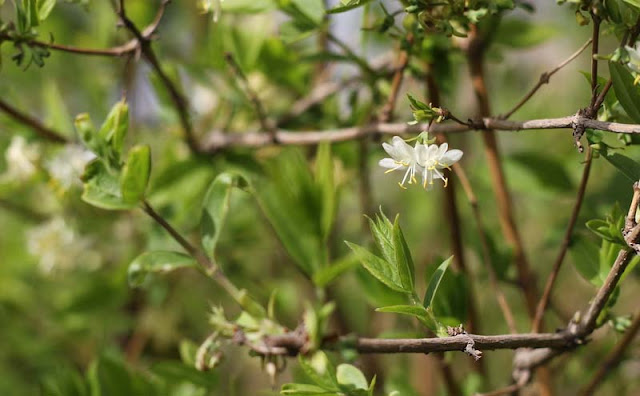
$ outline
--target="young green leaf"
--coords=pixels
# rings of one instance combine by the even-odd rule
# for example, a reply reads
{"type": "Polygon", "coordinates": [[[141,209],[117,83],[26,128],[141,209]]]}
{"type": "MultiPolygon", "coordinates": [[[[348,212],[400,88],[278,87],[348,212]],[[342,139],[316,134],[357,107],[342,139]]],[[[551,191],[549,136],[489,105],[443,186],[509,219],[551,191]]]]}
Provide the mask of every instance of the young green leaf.
{"type": "Polygon", "coordinates": [[[359,389],[368,390],[368,383],[365,376],[359,369],[352,365],[348,364],[340,364],[337,368],[336,374],[337,382],[348,389],[359,389]]]}
{"type": "Polygon", "coordinates": [[[297,356],[300,366],[304,372],[313,382],[321,387],[325,390],[334,391],[339,391],[337,377],[336,379],[335,368],[331,363],[324,352],[318,351],[308,358],[302,355],[297,356]]]}
{"type": "Polygon", "coordinates": [[[196,261],[190,256],[181,253],[170,251],[153,251],[143,253],[134,259],[129,266],[128,271],[128,279],[130,286],[135,287],[142,285],[147,276],[152,273],[164,273],[172,271],[176,269],[190,267],[197,267],[196,261]]]}
{"type": "Polygon", "coordinates": [[[378,312],[391,313],[395,313],[412,316],[416,318],[429,329],[435,332],[439,328],[438,324],[435,319],[432,312],[420,305],[398,305],[394,306],[388,306],[375,309],[378,312]]]}
{"type": "Polygon", "coordinates": [[[640,87],[634,84],[634,78],[624,65],[613,62],[609,62],[609,68],[614,90],[619,101],[622,106],[631,119],[636,123],[640,123],[640,87]]]}
{"type": "Polygon", "coordinates": [[[137,203],[143,200],[145,195],[150,175],[151,167],[151,158],[150,147],[147,145],[139,145],[133,147],[129,152],[127,160],[123,168],[120,178],[120,185],[122,198],[123,202],[130,203],[137,203]]]}
{"type": "Polygon", "coordinates": [[[381,282],[391,289],[398,291],[405,291],[405,290],[395,269],[391,265],[391,264],[370,252],[365,248],[361,246],[345,241],[348,246],[355,254],[365,269],[381,282]]]}
{"type": "Polygon", "coordinates": [[[128,202],[124,201],[121,194],[120,183],[118,176],[106,166],[105,162],[99,159],[96,159],[85,166],[85,171],[82,177],[84,190],[81,197],[83,201],[100,208],[110,210],[122,210],[131,209],[137,206],[137,202],[128,202]]]}
{"type": "Polygon", "coordinates": [[[425,295],[423,306],[428,309],[431,306],[436,294],[441,281],[447,269],[453,258],[453,255],[446,260],[442,263],[439,266],[431,278],[428,285],[425,295]]]}
{"type": "Polygon", "coordinates": [[[400,282],[405,292],[410,293],[414,293],[414,271],[415,273],[412,257],[401,229],[399,225],[398,217],[396,217],[393,227],[393,244],[395,252],[395,263],[397,267],[397,271],[399,276],[400,282]]]}
{"type": "Polygon", "coordinates": [[[225,172],[217,176],[210,185],[203,202],[201,224],[202,244],[206,253],[212,257],[229,209],[232,190],[237,187],[242,188],[246,188],[248,184],[247,180],[241,175],[234,173],[225,172]]]}
{"type": "Polygon", "coordinates": [[[334,391],[328,391],[318,386],[309,384],[290,383],[283,385],[280,392],[282,395],[299,396],[339,396],[342,394],[334,391]]]}

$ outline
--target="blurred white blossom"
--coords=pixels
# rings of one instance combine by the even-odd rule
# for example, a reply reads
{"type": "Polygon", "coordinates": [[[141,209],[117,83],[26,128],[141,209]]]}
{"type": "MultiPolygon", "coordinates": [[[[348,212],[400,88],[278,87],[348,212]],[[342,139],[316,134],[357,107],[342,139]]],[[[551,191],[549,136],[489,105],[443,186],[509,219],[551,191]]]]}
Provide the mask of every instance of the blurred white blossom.
{"type": "Polygon", "coordinates": [[[70,144],[60,151],[51,159],[45,161],[44,166],[47,170],[52,178],[57,181],[60,187],[65,190],[69,189],[73,184],[80,184],[80,177],[83,173],[86,164],[95,158],[95,154],[79,145],[70,144]]]}
{"type": "Polygon", "coordinates": [[[25,181],[32,177],[37,171],[37,164],[40,157],[40,151],[38,146],[34,144],[30,144],[21,136],[14,136],[11,141],[5,153],[5,157],[7,164],[7,170],[2,176],[3,178],[16,181],[25,181]]]}
{"type": "Polygon", "coordinates": [[[57,216],[51,220],[41,224],[33,228],[28,232],[27,239],[28,250],[33,255],[39,258],[39,266],[43,273],[50,273],[54,271],[66,271],[74,269],[80,266],[89,269],[93,269],[99,265],[99,257],[94,251],[90,250],[91,244],[91,240],[85,237],[79,236],[76,231],[67,224],[63,218],[57,216]]]}

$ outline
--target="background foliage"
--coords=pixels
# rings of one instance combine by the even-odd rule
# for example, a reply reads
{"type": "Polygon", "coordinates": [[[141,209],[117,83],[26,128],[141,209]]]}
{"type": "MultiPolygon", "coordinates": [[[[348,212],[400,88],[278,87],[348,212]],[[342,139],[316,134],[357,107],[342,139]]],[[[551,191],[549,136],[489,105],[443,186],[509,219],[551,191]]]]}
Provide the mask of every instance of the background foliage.
{"type": "MultiPolygon", "coordinates": [[[[440,265],[453,254],[444,213],[445,190],[400,189],[376,164],[384,155],[377,138],[316,146],[233,147],[212,153],[193,153],[184,138],[183,125],[164,84],[140,52],[119,57],[85,56],[28,44],[31,40],[89,48],[111,48],[132,39],[110,1],[0,1],[1,100],[32,116],[74,143],[63,145],[50,142],[5,112],[0,113],[0,175],[0,394],[94,395],[147,394],[196,395],[277,394],[284,383],[283,393],[320,392],[312,386],[353,395],[368,388],[377,373],[377,392],[404,395],[446,393],[438,368],[443,361],[452,368],[463,395],[508,384],[512,351],[485,352],[485,373],[465,354],[359,357],[350,349],[289,361],[287,369],[271,379],[271,363],[224,339],[213,341],[209,364],[222,360],[213,371],[197,371],[195,351],[215,328],[224,336],[229,317],[249,334],[295,328],[304,320],[314,350],[327,332],[374,337],[422,337],[429,328],[442,336],[443,325],[455,326],[467,320],[470,300],[476,305],[479,334],[507,334],[509,330],[495,304],[470,206],[460,187],[456,191],[468,274],[440,265]],[[214,283],[165,231],[138,209],[142,197],[191,242],[199,245],[237,287],[231,295],[214,283]],[[358,262],[369,248],[401,273],[392,290],[373,277],[371,268],[358,262]],[[421,305],[431,281],[443,279],[433,302],[421,305]],[[318,367],[329,367],[327,376],[316,378],[318,367]],[[406,293],[419,301],[407,309],[406,293]]],[[[506,113],[538,79],[540,74],[562,61],[591,36],[591,25],[580,27],[580,4],[530,3],[505,1],[476,2],[464,21],[419,11],[428,1],[354,1],[324,4],[321,0],[216,0],[170,3],[151,44],[163,70],[185,95],[196,138],[204,142],[209,131],[236,133],[264,129],[250,93],[256,93],[270,122],[288,130],[325,130],[375,122],[392,89],[391,78],[399,44],[413,48],[394,117],[404,123],[414,118],[406,92],[428,104],[425,73],[434,77],[441,91],[441,105],[460,117],[477,113],[465,58],[455,45],[469,20],[494,31],[487,51],[486,72],[494,114],[506,113]],[[292,105],[322,82],[347,80],[342,89],[298,115],[291,116],[292,105]],[[420,25],[434,29],[408,45],[405,34],[420,25]]],[[[575,201],[584,156],[576,151],[568,131],[499,132],[504,165],[523,241],[541,289],[550,269],[575,201]]],[[[601,143],[569,250],[571,264],[561,270],[546,319],[546,329],[563,327],[600,287],[621,244],[622,215],[630,202],[630,180],[638,180],[637,164],[625,160],[638,157],[637,139],[605,134],[590,138],[601,143]]],[[[512,251],[502,237],[480,133],[450,134],[449,145],[464,150],[463,165],[475,190],[492,249],[492,262],[521,332],[529,331],[529,317],[517,283],[512,251]]],[[[637,304],[638,276],[629,270],[614,307],[589,346],[553,362],[553,385],[563,394],[573,394],[587,381],[619,337],[611,327],[624,331],[637,304]]],[[[513,116],[517,119],[562,117],[586,106],[591,96],[589,54],[579,56],[513,116]]],[[[607,1],[610,18],[602,24],[599,54],[612,54],[619,45],[623,25],[634,26],[640,5],[633,1],[607,1]]],[[[616,98],[606,97],[603,119],[640,123],[635,97],[620,97],[633,83],[627,67],[614,64],[611,68],[616,98]]],[[[602,386],[602,394],[632,394],[639,384],[637,353],[633,352],[602,386]]],[[[140,29],[152,22],[160,2],[127,0],[127,15],[140,29]]],[[[604,61],[600,76],[609,74],[604,61]]]]}

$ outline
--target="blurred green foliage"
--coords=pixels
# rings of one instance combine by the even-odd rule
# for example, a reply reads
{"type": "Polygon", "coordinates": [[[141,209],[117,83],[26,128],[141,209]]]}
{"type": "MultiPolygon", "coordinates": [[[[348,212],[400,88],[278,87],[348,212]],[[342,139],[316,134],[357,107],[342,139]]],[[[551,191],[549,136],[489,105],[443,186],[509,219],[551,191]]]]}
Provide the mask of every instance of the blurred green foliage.
{"type": "MultiPolygon", "coordinates": [[[[454,176],[450,179],[459,207],[468,273],[453,265],[445,215],[443,190],[400,189],[376,164],[384,155],[377,141],[353,141],[297,147],[238,147],[207,154],[189,152],[173,102],[161,80],[138,53],[117,57],[79,55],[49,48],[48,43],[101,50],[123,44],[133,37],[119,22],[112,2],[92,1],[0,0],[0,100],[34,117],[72,143],[51,143],[3,111],[0,117],[0,230],[0,394],[89,395],[244,395],[277,393],[292,394],[404,395],[445,393],[433,358],[399,356],[359,357],[349,348],[336,352],[315,351],[328,333],[421,338],[429,331],[442,335],[468,318],[470,300],[477,306],[481,334],[508,333],[486,274],[472,212],[454,176]],[[255,357],[229,340],[240,328],[250,340],[295,329],[304,320],[309,336],[309,353],[273,378],[283,363],[255,357]],[[237,288],[226,294],[169,234],[137,208],[146,202],[220,267],[237,288]],[[383,211],[363,217],[365,201],[383,211]],[[96,130],[90,119],[103,121],[96,130]]],[[[399,122],[433,120],[443,115],[441,108],[428,105],[424,76],[432,75],[441,89],[441,106],[466,120],[476,112],[460,42],[473,22],[488,39],[487,79],[495,113],[507,112],[540,77],[591,36],[586,8],[597,7],[604,21],[602,31],[600,75],[611,75],[613,86],[598,117],[607,121],[640,122],[632,49],[619,49],[619,40],[638,18],[637,1],[568,1],[567,5],[538,4],[535,14],[525,1],[453,1],[433,6],[431,1],[212,0],[169,3],[151,45],[167,75],[185,96],[198,141],[206,141],[208,132],[243,133],[261,128],[253,105],[224,59],[230,53],[267,110],[270,119],[286,130],[320,130],[361,125],[374,121],[391,90],[391,71],[399,47],[411,53],[395,114],[399,122]],[[293,105],[327,80],[342,84],[341,90],[291,117],[293,105]]],[[[605,277],[623,241],[620,233],[622,217],[631,195],[630,182],[640,177],[638,139],[587,131],[596,157],[570,252],[573,264],[562,267],[547,319],[547,329],[564,326],[573,312],[584,307],[605,277]]],[[[541,285],[550,269],[573,206],[583,162],[568,131],[499,133],[503,162],[528,256],[541,285]]],[[[511,249],[503,240],[479,133],[451,134],[449,144],[465,151],[463,165],[475,190],[488,234],[491,260],[523,332],[530,323],[516,281],[511,249]]],[[[579,72],[589,70],[589,55],[582,55],[514,114],[519,120],[571,115],[588,105],[592,89],[579,72]]],[[[510,352],[485,353],[488,375],[478,376],[463,353],[444,354],[466,395],[504,384],[511,365],[510,352]]],[[[556,375],[556,388],[571,395],[588,379],[616,339],[608,336],[577,352],[556,375]]],[[[599,323],[626,330],[638,285],[634,260],[599,323]]],[[[603,394],[632,394],[640,379],[631,362],[603,385],[603,394]]],[[[127,15],[140,30],[152,22],[160,1],[126,0],[127,15]]]]}

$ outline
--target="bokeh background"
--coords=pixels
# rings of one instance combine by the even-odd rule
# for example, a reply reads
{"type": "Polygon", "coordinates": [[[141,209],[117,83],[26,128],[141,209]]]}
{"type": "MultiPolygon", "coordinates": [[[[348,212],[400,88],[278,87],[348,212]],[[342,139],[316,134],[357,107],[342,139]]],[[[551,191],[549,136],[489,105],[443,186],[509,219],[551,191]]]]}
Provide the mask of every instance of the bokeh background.
{"type": "MultiPolygon", "coordinates": [[[[121,394],[147,381],[171,395],[268,395],[271,385],[258,360],[241,348],[229,346],[223,364],[210,373],[198,373],[180,360],[211,331],[207,319],[213,305],[224,305],[231,316],[237,309],[216,285],[195,271],[185,270],[151,278],[139,289],[127,285],[128,262],[145,250],[178,248],[174,242],[141,211],[114,212],[97,209],[81,201],[79,177],[86,152],[78,147],[64,147],[43,142],[28,128],[0,112],[0,222],[0,395],[84,394],[92,380],[110,383],[110,394],[121,394]],[[36,169],[16,169],[16,156],[28,157],[36,169]]],[[[1,44],[0,98],[74,139],[73,118],[86,111],[99,123],[112,105],[125,94],[131,108],[131,125],[127,143],[147,143],[152,146],[153,167],[149,200],[179,229],[190,235],[197,233],[201,201],[209,183],[221,171],[232,168],[251,169],[281,154],[283,148],[236,149],[205,158],[192,157],[181,136],[180,124],[164,89],[146,63],[138,59],[84,56],[52,51],[44,66],[17,67],[10,58],[17,50],[9,41],[1,44]]],[[[253,111],[224,60],[225,51],[232,53],[270,114],[276,119],[313,87],[318,61],[315,37],[288,43],[283,27],[288,18],[268,0],[225,0],[217,22],[190,1],[172,1],[152,43],[164,68],[186,95],[199,137],[216,128],[238,132],[260,128],[253,111]]],[[[526,250],[541,286],[557,252],[574,200],[584,157],[574,148],[570,130],[498,132],[505,168],[526,250]]],[[[265,303],[276,288],[276,314],[283,324],[293,328],[300,322],[305,300],[314,298],[314,287],[296,268],[252,196],[237,193],[217,251],[227,276],[265,303]]],[[[521,10],[510,13],[503,26],[513,26],[490,49],[486,69],[494,114],[507,111],[538,79],[540,74],[564,60],[590,37],[591,28],[578,26],[571,8],[538,0],[534,14],[521,10]],[[520,34],[533,26],[536,34],[520,34]]],[[[371,142],[367,159],[372,203],[391,216],[398,214],[419,272],[451,254],[443,211],[444,191],[401,190],[376,162],[385,155],[379,143],[371,142]]],[[[88,48],[109,48],[131,39],[126,29],[117,27],[117,16],[110,1],[58,1],[49,18],[37,29],[42,40],[88,48]]],[[[375,311],[382,292],[366,285],[368,275],[355,265],[328,289],[338,305],[337,314],[345,330],[368,336],[400,334],[409,327],[405,320],[375,311]]],[[[363,211],[359,203],[358,142],[334,144],[340,205],[330,242],[333,259],[349,253],[343,239],[365,244],[369,236],[362,232],[363,211]]],[[[590,70],[588,50],[551,79],[513,118],[518,120],[567,116],[588,104],[591,88],[581,72],[590,70]]],[[[366,83],[353,84],[283,126],[294,131],[360,125],[381,106],[366,83]]],[[[458,189],[466,257],[470,267],[482,334],[508,333],[480,262],[475,225],[464,194],[458,189]]],[[[624,209],[632,196],[629,182],[604,160],[595,160],[576,234],[585,239],[598,241],[584,226],[585,220],[604,217],[618,201],[624,209]]],[[[496,247],[506,258],[510,254],[501,232],[479,133],[450,135],[450,146],[464,150],[462,164],[468,172],[496,247]]],[[[381,13],[376,1],[369,7],[330,17],[332,32],[366,60],[380,59],[395,50],[393,38],[360,28],[371,25],[381,13]]],[[[395,387],[404,395],[445,393],[431,356],[386,356],[378,358],[387,387],[395,387]]],[[[570,394],[583,384],[619,336],[609,328],[595,333],[593,344],[554,361],[555,382],[562,394],[570,394]]],[[[596,290],[575,271],[570,254],[557,282],[546,328],[562,327],[574,312],[584,306],[596,290]]],[[[475,115],[475,102],[462,54],[451,56],[450,78],[442,81],[443,105],[461,118],[475,115]]],[[[639,382],[640,357],[634,352],[603,386],[601,394],[634,394],[639,382]]],[[[512,352],[487,352],[484,357],[492,375],[484,379],[484,390],[508,383],[512,352]]],[[[402,88],[395,119],[401,122],[412,120],[406,92],[426,101],[424,82],[408,75],[402,88]]],[[[483,381],[461,353],[448,356],[464,389],[472,393],[483,381]]],[[[158,7],[158,1],[127,0],[129,17],[140,27],[150,23],[158,7]]],[[[638,278],[632,275],[621,291],[616,311],[625,315],[637,307],[638,278]]],[[[510,282],[501,282],[523,332],[529,325],[520,293],[510,282]]],[[[324,79],[337,81],[360,73],[357,67],[347,62],[328,62],[324,79]]],[[[0,6],[0,16],[4,22],[15,19],[12,0],[0,6]]],[[[278,383],[301,377],[293,359],[278,383]]],[[[615,48],[618,40],[604,29],[602,52],[615,48]]],[[[389,81],[376,82],[381,95],[389,92],[389,81]]],[[[389,11],[402,8],[397,1],[383,1],[389,11]]],[[[299,152],[311,158],[314,149],[306,147],[299,152]]],[[[637,158],[638,150],[631,147],[624,154],[637,158]]],[[[507,268],[504,277],[513,278],[513,268],[507,268]]]]}

